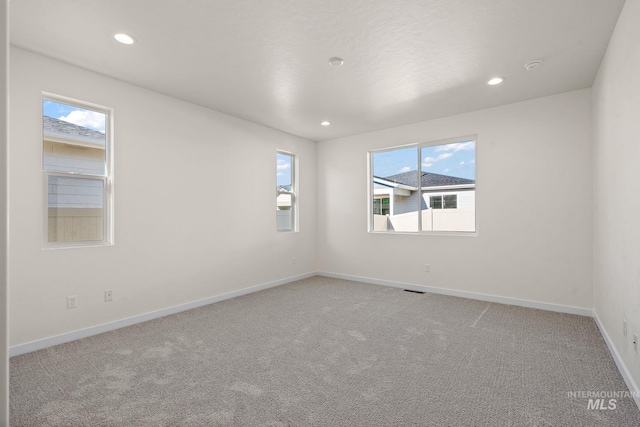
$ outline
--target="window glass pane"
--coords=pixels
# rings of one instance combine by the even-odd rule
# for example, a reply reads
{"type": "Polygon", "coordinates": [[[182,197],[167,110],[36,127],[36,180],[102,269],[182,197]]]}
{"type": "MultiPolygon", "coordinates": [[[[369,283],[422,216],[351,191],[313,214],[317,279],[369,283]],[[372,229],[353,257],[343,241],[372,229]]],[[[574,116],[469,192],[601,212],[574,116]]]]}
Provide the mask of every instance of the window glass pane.
{"type": "Polygon", "coordinates": [[[443,204],[445,209],[456,209],[457,207],[457,195],[444,195],[443,198],[443,204]]]}
{"type": "Polygon", "coordinates": [[[430,208],[435,209],[442,209],[442,196],[431,196],[430,199],[430,205],[429,203],[430,208]]]}
{"type": "Polygon", "coordinates": [[[289,154],[278,152],[276,160],[276,212],[277,230],[286,231],[294,229],[294,206],[295,202],[294,185],[294,156],[289,154]]]}
{"type": "Polygon", "coordinates": [[[43,169],[50,171],[54,171],[100,175],[106,175],[106,114],[45,99],[43,103],[43,169]]]}
{"type": "Polygon", "coordinates": [[[411,147],[372,153],[371,158],[373,175],[372,180],[374,204],[372,223],[374,231],[390,231],[413,232],[418,231],[418,204],[420,200],[418,172],[418,147],[411,147]],[[380,199],[380,210],[375,209],[375,199],[380,199]]]}
{"type": "Polygon", "coordinates": [[[104,237],[104,180],[101,179],[48,175],[48,242],[102,241],[104,237]]]}
{"type": "Polygon", "coordinates": [[[422,187],[423,199],[428,200],[430,209],[422,210],[422,231],[452,231],[475,232],[475,174],[476,160],[475,151],[476,145],[474,140],[445,144],[421,147],[422,187]]]}
{"type": "Polygon", "coordinates": [[[381,210],[381,214],[384,215],[389,215],[390,213],[390,205],[389,198],[383,198],[382,201],[381,210]]]}

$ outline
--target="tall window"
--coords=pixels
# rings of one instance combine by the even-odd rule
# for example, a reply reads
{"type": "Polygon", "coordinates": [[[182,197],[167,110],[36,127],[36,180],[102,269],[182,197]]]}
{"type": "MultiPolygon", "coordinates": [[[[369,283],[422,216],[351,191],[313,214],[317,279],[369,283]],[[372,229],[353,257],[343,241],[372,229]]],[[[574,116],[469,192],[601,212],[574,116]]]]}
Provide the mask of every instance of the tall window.
{"type": "Polygon", "coordinates": [[[111,203],[112,197],[110,153],[111,149],[110,120],[110,110],[52,96],[45,96],[42,102],[43,126],[43,168],[45,185],[47,189],[45,203],[46,242],[52,246],[62,245],[107,244],[111,243],[111,203]]]}
{"type": "Polygon", "coordinates": [[[476,184],[475,176],[476,160],[475,150],[476,146],[475,138],[461,138],[453,140],[386,149],[369,153],[371,174],[369,178],[370,186],[369,211],[371,232],[476,232],[476,212],[475,208],[476,184]]]}
{"type": "Polygon", "coordinates": [[[297,204],[296,195],[296,186],[295,155],[281,151],[277,151],[276,158],[276,222],[278,231],[296,231],[296,208],[297,204]]]}

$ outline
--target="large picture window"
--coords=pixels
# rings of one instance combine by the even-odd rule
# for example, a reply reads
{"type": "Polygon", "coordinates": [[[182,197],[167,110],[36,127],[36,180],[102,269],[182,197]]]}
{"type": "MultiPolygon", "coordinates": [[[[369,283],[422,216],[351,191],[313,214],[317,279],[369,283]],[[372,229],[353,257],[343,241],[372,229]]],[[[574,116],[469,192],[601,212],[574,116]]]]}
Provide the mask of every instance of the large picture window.
{"type": "Polygon", "coordinates": [[[373,232],[455,232],[472,233],[476,231],[476,138],[462,138],[453,140],[407,146],[369,152],[370,166],[369,230],[373,232]]]}
{"type": "Polygon", "coordinates": [[[53,96],[45,96],[42,102],[43,148],[43,167],[45,186],[45,217],[46,243],[50,246],[63,246],[89,244],[111,244],[111,209],[112,191],[110,158],[111,154],[110,109],[94,106],[53,96]]]}

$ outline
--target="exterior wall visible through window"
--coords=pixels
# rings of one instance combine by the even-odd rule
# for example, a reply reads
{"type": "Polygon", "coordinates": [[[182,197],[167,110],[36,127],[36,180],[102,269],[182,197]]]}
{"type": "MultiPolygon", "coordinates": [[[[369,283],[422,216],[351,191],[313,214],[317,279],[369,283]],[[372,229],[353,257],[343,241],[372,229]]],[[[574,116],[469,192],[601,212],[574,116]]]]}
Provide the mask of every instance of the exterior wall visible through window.
{"type": "Polygon", "coordinates": [[[71,246],[91,244],[108,244],[112,242],[111,205],[113,187],[111,183],[111,113],[109,109],[90,105],[55,96],[45,96],[42,102],[43,150],[43,168],[45,187],[45,245],[50,246],[71,246]]]}

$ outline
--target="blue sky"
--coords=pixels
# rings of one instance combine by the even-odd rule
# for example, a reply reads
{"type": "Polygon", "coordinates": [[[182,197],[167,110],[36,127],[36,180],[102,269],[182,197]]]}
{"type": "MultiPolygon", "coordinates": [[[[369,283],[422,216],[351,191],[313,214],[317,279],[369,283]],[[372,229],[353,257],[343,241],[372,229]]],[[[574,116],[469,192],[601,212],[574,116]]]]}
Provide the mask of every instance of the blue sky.
{"type": "Polygon", "coordinates": [[[69,105],[44,99],[43,102],[43,115],[61,120],[91,129],[104,133],[105,132],[106,114],[102,113],[69,105]]]}
{"type": "MultiPolygon", "coordinates": [[[[470,179],[475,180],[475,140],[427,147],[423,147],[420,154],[423,172],[428,172],[470,179]]],[[[373,153],[373,172],[375,176],[384,177],[410,171],[418,171],[418,147],[410,147],[389,151],[373,153]]]]}
{"type": "Polygon", "coordinates": [[[277,176],[277,187],[287,185],[291,185],[292,171],[291,163],[293,158],[291,155],[277,153],[277,162],[276,166],[277,176]]]}

